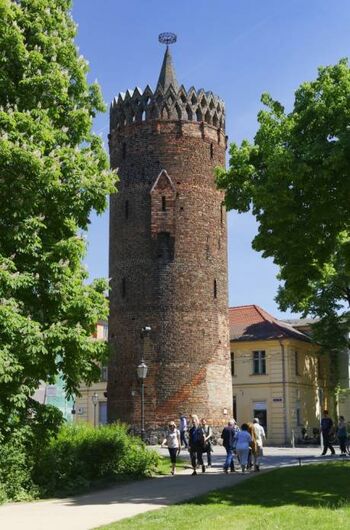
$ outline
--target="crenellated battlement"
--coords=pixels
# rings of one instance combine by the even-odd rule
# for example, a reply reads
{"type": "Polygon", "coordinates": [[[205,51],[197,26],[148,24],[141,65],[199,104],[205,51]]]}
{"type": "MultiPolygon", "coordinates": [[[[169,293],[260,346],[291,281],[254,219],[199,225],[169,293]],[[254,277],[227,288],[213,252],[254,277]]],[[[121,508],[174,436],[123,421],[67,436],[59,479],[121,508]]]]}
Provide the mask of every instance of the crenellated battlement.
{"type": "Polygon", "coordinates": [[[176,120],[198,122],[204,122],[219,129],[225,130],[225,109],[223,100],[216,96],[211,91],[197,90],[192,86],[187,92],[182,84],[177,90],[171,83],[165,91],[159,83],[154,93],[148,84],[144,91],[137,87],[133,90],[129,90],[125,93],[121,93],[113,101],[110,108],[110,124],[111,130],[122,128],[127,125],[144,121],[155,120],[176,120]]]}

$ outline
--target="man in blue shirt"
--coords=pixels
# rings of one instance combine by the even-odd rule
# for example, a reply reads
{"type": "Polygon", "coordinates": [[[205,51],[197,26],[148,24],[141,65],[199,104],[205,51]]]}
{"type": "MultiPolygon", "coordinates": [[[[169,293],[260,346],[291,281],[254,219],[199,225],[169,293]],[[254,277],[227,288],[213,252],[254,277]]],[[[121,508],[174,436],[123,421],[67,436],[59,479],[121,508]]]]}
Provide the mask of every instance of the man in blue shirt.
{"type": "Polygon", "coordinates": [[[180,434],[181,446],[184,445],[186,449],[188,448],[188,444],[186,439],[187,427],[187,420],[185,415],[183,413],[180,417],[180,427],[179,425],[180,434]]]}

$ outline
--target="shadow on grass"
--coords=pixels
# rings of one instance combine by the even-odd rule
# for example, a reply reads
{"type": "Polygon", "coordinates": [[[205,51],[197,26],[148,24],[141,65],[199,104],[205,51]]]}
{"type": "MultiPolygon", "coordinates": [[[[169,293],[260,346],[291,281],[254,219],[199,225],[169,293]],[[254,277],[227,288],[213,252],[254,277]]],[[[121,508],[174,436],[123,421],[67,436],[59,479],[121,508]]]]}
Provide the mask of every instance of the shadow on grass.
{"type": "Polygon", "coordinates": [[[286,505],[293,505],[309,507],[326,507],[332,509],[336,509],[350,502],[350,463],[334,463],[279,469],[268,473],[255,476],[236,487],[213,491],[204,496],[193,499],[185,504],[205,505],[212,504],[224,504],[233,506],[246,505],[259,505],[265,507],[276,507],[286,505]]]}

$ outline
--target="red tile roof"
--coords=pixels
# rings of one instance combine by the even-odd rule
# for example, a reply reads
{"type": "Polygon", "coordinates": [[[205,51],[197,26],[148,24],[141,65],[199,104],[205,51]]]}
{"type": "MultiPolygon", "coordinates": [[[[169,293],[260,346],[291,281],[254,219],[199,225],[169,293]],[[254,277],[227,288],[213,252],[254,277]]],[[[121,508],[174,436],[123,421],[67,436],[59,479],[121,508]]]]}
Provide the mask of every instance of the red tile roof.
{"type": "Polygon", "coordinates": [[[236,341],[267,340],[289,338],[293,338],[305,341],[310,342],[310,338],[306,335],[285,322],[278,320],[260,307],[256,305],[248,305],[229,308],[230,339],[236,341]]]}

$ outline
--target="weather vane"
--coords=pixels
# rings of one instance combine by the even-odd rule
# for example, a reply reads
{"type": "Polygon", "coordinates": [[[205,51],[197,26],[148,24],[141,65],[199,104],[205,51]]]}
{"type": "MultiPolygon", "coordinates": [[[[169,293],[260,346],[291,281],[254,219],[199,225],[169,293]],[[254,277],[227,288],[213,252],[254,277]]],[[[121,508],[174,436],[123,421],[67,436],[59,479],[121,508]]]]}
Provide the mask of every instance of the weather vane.
{"type": "Polygon", "coordinates": [[[177,40],[177,36],[175,33],[169,32],[165,32],[160,34],[159,33],[158,39],[160,43],[168,45],[171,44],[175,43],[177,40]]]}

